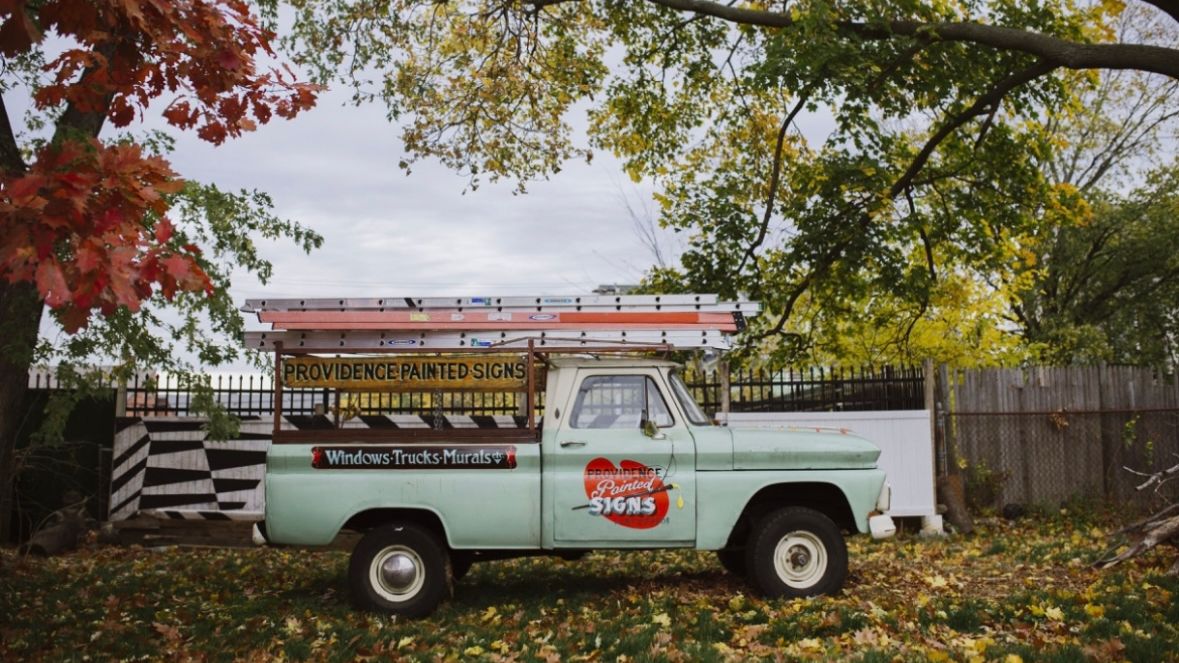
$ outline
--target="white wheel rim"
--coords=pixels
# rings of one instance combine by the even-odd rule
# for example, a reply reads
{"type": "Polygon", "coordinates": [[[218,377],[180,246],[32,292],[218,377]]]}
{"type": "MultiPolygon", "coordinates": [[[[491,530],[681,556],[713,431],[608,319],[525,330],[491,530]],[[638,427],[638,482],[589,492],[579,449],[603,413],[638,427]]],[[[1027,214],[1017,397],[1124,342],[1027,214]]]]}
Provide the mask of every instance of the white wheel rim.
{"type": "Polygon", "coordinates": [[[787,534],[778,542],[773,555],[775,571],[780,579],[788,586],[797,589],[806,589],[815,586],[825,574],[828,564],[828,557],[825,545],[815,534],[807,531],[795,531],[787,534]]]}
{"type": "Polygon", "coordinates": [[[370,584],[376,593],[386,600],[392,602],[404,602],[410,600],[420,592],[425,580],[425,567],[419,554],[411,548],[401,545],[392,545],[383,549],[374,556],[369,567],[370,584]]]}

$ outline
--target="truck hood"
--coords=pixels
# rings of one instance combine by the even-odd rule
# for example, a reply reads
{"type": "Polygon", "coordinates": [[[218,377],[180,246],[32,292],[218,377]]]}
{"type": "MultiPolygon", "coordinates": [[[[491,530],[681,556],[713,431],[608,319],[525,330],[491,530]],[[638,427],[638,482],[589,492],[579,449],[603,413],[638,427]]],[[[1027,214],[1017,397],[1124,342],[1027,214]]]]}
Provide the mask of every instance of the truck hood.
{"type": "Polygon", "coordinates": [[[878,447],[863,438],[837,430],[830,430],[810,428],[788,428],[773,430],[732,428],[734,469],[772,469],[793,470],[816,469],[874,469],[881,451],[878,447]]]}

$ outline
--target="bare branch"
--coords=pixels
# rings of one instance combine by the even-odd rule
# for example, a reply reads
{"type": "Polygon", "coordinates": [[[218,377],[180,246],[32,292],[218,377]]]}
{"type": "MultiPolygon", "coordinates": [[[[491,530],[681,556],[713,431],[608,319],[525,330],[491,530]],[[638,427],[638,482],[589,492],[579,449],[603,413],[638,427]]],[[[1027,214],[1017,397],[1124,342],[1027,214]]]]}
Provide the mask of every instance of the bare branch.
{"type": "Polygon", "coordinates": [[[1122,468],[1134,474],[1145,477],[1149,477],[1147,481],[1136,487],[1136,491],[1141,491],[1152,486],[1159,485],[1159,486],[1173,478],[1179,474],[1179,463],[1165,470],[1150,474],[1136,471],[1129,468],[1122,468]]]}

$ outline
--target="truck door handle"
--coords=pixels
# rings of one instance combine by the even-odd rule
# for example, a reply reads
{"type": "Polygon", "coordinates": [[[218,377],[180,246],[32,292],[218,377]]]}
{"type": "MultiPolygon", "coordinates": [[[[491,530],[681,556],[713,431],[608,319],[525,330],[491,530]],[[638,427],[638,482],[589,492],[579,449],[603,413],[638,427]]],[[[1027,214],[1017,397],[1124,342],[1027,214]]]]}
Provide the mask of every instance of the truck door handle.
{"type": "Polygon", "coordinates": [[[582,447],[586,445],[586,442],[580,441],[566,440],[559,443],[561,447],[565,448],[574,447],[582,447]]]}

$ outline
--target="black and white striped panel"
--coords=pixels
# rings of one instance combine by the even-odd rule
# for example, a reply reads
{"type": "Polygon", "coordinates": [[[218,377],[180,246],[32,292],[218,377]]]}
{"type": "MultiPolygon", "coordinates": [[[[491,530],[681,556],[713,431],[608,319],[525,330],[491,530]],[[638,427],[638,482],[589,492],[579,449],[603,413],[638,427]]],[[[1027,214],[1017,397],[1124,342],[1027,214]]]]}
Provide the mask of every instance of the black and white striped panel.
{"type": "Polygon", "coordinates": [[[120,419],[116,425],[110,518],[114,520],[126,519],[142,512],[171,517],[177,513],[200,514],[222,513],[231,519],[260,520],[264,510],[263,482],[266,452],[270,442],[272,423],[255,419],[243,421],[241,435],[237,440],[217,442],[207,440],[203,420],[198,418],[155,417],[120,419]]]}

